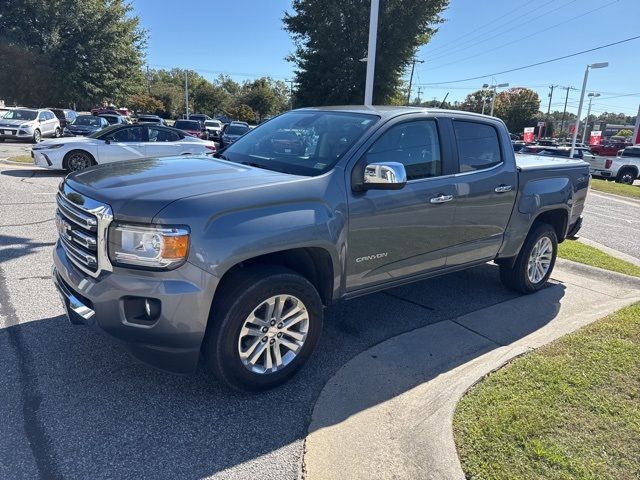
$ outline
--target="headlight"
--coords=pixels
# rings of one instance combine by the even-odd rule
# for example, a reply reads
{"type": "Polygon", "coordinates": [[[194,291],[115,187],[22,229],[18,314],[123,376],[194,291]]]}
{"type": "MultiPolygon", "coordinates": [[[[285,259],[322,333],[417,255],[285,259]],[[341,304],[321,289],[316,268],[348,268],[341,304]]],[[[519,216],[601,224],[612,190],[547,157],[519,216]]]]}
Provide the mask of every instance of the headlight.
{"type": "Polygon", "coordinates": [[[60,148],[64,146],[64,144],[54,144],[50,145],[45,143],[36,148],[39,150],[48,149],[55,149],[60,148]]]}
{"type": "Polygon", "coordinates": [[[154,227],[147,227],[123,224],[117,224],[111,227],[109,234],[109,256],[112,263],[116,265],[145,267],[153,269],[173,269],[183,264],[187,258],[189,246],[189,230],[185,227],[162,226],[154,227]]]}
{"type": "Polygon", "coordinates": [[[24,123],[19,126],[20,129],[28,129],[33,127],[33,124],[29,123],[24,123]]]}

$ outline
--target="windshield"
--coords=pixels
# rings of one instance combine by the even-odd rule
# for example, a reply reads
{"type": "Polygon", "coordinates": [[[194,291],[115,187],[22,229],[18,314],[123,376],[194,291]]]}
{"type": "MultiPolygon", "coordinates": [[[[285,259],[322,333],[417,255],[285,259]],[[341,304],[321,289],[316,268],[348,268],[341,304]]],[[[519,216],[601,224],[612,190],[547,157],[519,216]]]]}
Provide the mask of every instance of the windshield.
{"type": "Polygon", "coordinates": [[[249,129],[248,127],[240,125],[231,125],[226,129],[224,133],[228,135],[242,135],[246,133],[249,129]]]}
{"type": "Polygon", "coordinates": [[[153,117],[139,117],[138,121],[142,123],[160,123],[161,121],[161,119],[153,117]]]}
{"type": "Polygon", "coordinates": [[[218,128],[221,126],[219,122],[213,121],[205,121],[205,126],[215,127],[218,128]]]}
{"type": "Polygon", "coordinates": [[[6,113],[3,118],[5,119],[31,121],[37,119],[38,112],[33,110],[11,110],[6,113]]]}
{"type": "Polygon", "coordinates": [[[365,131],[379,119],[377,115],[327,111],[293,111],[275,118],[252,130],[223,151],[222,157],[231,161],[292,174],[311,176],[319,175],[330,170],[346,151],[362,136],[365,131]]]}
{"type": "Polygon", "coordinates": [[[100,121],[100,117],[92,116],[81,116],[76,118],[72,125],[81,126],[85,126],[98,127],[102,125],[102,122],[100,121]]]}
{"type": "Polygon", "coordinates": [[[177,120],[174,125],[174,128],[185,130],[200,130],[200,123],[197,121],[181,120],[177,120]]]}

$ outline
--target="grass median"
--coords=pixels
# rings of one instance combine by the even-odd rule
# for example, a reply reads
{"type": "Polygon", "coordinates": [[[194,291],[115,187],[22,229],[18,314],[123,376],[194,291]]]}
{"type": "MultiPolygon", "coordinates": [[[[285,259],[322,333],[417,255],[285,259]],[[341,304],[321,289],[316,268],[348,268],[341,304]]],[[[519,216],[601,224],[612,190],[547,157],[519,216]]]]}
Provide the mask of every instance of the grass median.
{"type": "Polygon", "coordinates": [[[454,431],[459,454],[467,478],[482,479],[609,479],[628,480],[640,478],[640,355],[640,303],[636,303],[549,345],[519,358],[489,376],[469,391],[459,404],[454,419],[454,431]]]}
{"type": "Polygon", "coordinates": [[[640,199],[640,186],[634,185],[627,185],[605,180],[592,178],[590,185],[593,190],[599,191],[605,193],[609,193],[632,198],[640,199]]]}
{"type": "Polygon", "coordinates": [[[558,256],[565,259],[584,264],[605,269],[624,274],[633,276],[640,277],[640,267],[629,262],[617,258],[607,254],[598,249],[574,240],[566,240],[558,246],[558,256]]]}
{"type": "Polygon", "coordinates": [[[7,160],[15,162],[30,164],[33,164],[33,160],[30,155],[15,155],[17,156],[12,156],[7,158],[7,160]]]}

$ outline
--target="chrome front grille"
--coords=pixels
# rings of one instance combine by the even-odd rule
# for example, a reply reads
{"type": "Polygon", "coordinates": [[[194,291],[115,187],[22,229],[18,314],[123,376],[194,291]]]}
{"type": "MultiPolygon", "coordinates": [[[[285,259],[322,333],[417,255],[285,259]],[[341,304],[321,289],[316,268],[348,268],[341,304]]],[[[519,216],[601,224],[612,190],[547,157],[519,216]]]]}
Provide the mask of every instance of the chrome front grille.
{"type": "Polygon", "coordinates": [[[92,276],[98,276],[102,270],[111,270],[111,265],[108,259],[106,244],[106,238],[108,226],[112,219],[112,213],[109,206],[80,194],[69,187],[63,182],[57,195],[57,202],[56,223],[61,244],[68,259],[80,269],[92,276]]]}

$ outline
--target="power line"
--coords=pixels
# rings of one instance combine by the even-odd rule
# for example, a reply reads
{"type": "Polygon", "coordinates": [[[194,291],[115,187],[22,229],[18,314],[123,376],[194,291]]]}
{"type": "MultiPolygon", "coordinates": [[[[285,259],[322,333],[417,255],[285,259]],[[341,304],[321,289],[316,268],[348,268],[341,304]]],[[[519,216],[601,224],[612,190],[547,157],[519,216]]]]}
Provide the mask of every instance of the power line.
{"type": "Polygon", "coordinates": [[[640,34],[633,37],[603,45],[589,49],[543,61],[515,68],[493,73],[451,81],[444,81],[428,84],[423,84],[424,86],[433,85],[440,85],[454,83],[459,83],[467,81],[476,80],[522,70],[554,62],[568,58],[599,50],[624,43],[640,38],[640,34]]]}
{"type": "MultiPolygon", "coordinates": [[[[492,25],[498,21],[508,16],[526,6],[530,5],[530,2],[526,2],[521,5],[503,15],[484,24],[474,29],[473,29],[451,41],[442,45],[436,47],[431,50],[431,53],[442,49],[448,46],[456,43],[460,40],[465,38],[474,33],[487,27],[492,25]]],[[[553,3],[550,1],[545,4],[541,6],[543,6],[549,3],[553,3]]],[[[523,17],[520,16],[515,18],[517,19],[523,17]]]]}
{"type": "MultiPolygon", "coordinates": [[[[460,46],[471,43],[475,46],[481,44],[512,31],[518,29],[522,29],[521,25],[517,24],[514,26],[506,29],[498,32],[499,33],[489,32],[495,34],[485,39],[478,40],[478,37],[470,39],[470,40],[460,45],[460,46]]],[[[457,48],[452,51],[439,53],[437,56],[428,56],[429,61],[445,57],[460,51],[464,51],[466,48],[457,48]]],[[[543,15],[547,15],[566,7],[577,1],[578,0],[572,0],[567,3],[551,10],[543,12],[543,15]]],[[[539,12],[544,6],[556,0],[553,0],[537,7],[539,12]]],[[[529,12],[523,16],[530,17],[529,12]]]]}
{"type": "MultiPolygon", "coordinates": [[[[510,41],[508,45],[504,44],[498,46],[490,49],[486,49],[481,52],[447,63],[436,66],[429,70],[435,70],[465,61],[469,59],[490,53],[496,50],[498,50],[540,34],[544,32],[580,18],[590,14],[596,11],[609,6],[620,1],[621,0],[614,0],[606,4],[573,17],[532,33],[523,37],[510,41]]],[[[478,42],[479,44],[484,42],[478,42]]],[[[507,31],[514,30],[511,29],[507,31]]]]}

